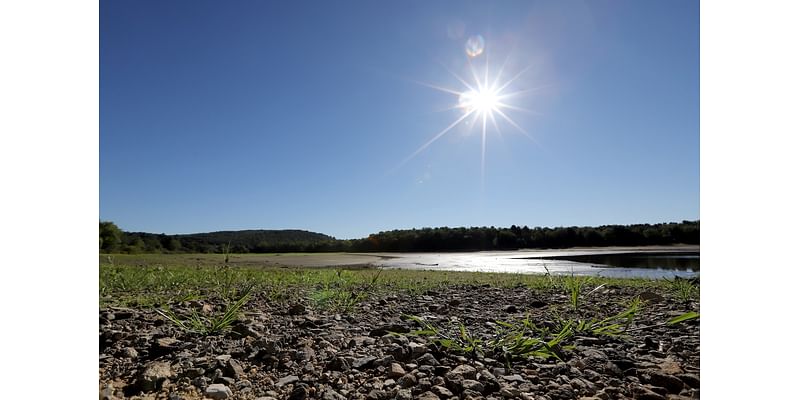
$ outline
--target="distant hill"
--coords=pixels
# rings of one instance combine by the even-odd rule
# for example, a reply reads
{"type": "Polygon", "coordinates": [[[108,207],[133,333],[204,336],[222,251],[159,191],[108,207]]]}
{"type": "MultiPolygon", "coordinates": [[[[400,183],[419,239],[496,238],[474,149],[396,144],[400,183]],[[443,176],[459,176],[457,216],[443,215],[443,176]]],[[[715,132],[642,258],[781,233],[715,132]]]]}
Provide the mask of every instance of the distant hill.
{"type": "Polygon", "coordinates": [[[309,251],[324,251],[328,244],[335,243],[335,238],[324,234],[300,230],[244,230],[240,231],[222,231],[202,233],[170,235],[139,232],[122,232],[124,238],[123,242],[143,252],[167,252],[218,253],[228,251],[235,253],[257,253],[280,252],[309,251]]]}
{"type": "Polygon", "coordinates": [[[221,231],[206,233],[200,233],[179,235],[175,235],[176,238],[180,239],[185,247],[192,247],[191,243],[201,243],[218,246],[230,244],[231,248],[238,247],[245,247],[256,251],[260,248],[274,247],[277,245],[293,245],[317,243],[321,243],[335,240],[334,237],[319,233],[301,230],[244,230],[240,231],[221,231]]]}
{"type": "Polygon", "coordinates": [[[300,230],[250,230],[171,235],[121,231],[113,222],[100,222],[100,252],[105,253],[221,253],[225,252],[242,253],[303,252],[357,251],[362,252],[508,250],[530,248],[562,248],[582,246],[632,246],[690,244],[700,244],[700,220],[654,224],[608,225],[593,227],[561,227],[549,228],[520,226],[502,227],[445,227],[397,230],[376,233],[362,239],[340,240],[324,234],[300,230]]]}

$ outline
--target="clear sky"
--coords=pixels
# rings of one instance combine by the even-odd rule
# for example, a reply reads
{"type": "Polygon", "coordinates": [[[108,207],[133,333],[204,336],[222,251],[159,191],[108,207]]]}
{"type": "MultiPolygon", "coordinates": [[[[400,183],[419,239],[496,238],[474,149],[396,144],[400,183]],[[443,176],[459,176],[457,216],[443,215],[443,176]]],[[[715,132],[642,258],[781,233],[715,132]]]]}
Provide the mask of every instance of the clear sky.
{"type": "Polygon", "coordinates": [[[344,238],[358,238],[383,230],[444,226],[556,226],[651,223],[699,219],[699,1],[620,1],[387,2],[141,1],[101,1],[100,7],[100,219],[113,221],[126,231],[182,233],[246,229],[305,229],[344,238]],[[478,89],[490,105],[473,110],[462,79],[475,88],[474,70],[481,81],[488,62],[488,86],[504,88],[493,97],[478,89]],[[482,53],[470,58],[465,50],[470,37],[483,37],[482,53]],[[421,147],[470,111],[474,111],[426,147],[421,147]],[[484,134],[481,115],[486,112],[488,123],[484,134]]]}

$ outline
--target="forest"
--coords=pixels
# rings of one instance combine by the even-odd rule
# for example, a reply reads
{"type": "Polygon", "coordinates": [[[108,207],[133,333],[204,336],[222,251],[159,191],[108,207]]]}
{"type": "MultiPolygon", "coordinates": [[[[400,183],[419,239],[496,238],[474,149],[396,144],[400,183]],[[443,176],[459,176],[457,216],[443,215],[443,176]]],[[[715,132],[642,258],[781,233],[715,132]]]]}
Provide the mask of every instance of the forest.
{"type": "Polygon", "coordinates": [[[606,225],[595,227],[534,227],[512,225],[508,228],[488,227],[447,227],[395,230],[372,234],[365,238],[342,240],[324,234],[300,230],[249,230],[170,235],[139,232],[125,232],[111,221],[99,221],[99,248],[101,253],[264,253],[287,252],[424,252],[447,251],[513,250],[531,248],[561,248],[591,246],[632,246],[686,244],[700,244],[700,224],[699,220],[656,224],[606,225]]]}

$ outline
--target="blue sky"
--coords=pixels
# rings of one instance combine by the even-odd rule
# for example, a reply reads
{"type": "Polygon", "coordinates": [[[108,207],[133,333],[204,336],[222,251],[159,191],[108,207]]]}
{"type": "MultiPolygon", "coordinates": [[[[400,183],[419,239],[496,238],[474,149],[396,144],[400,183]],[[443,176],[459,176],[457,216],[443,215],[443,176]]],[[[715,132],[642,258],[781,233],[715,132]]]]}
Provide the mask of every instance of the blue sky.
{"type": "Polygon", "coordinates": [[[344,238],[362,237],[381,230],[434,226],[556,226],[646,223],[699,219],[699,5],[697,1],[311,2],[105,1],[100,4],[100,217],[130,231],[182,233],[240,229],[306,229],[344,238]],[[501,118],[487,128],[483,164],[481,124],[465,120],[403,164],[403,160],[464,114],[456,95],[431,88],[420,82],[460,91],[465,89],[454,74],[471,81],[470,66],[481,74],[488,60],[490,78],[504,65],[500,83],[521,72],[505,92],[524,92],[505,101],[516,108],[503,110],[529,137],[501,118]],[[485,38],[484,53],[471,59],[465,52],[465,42],[475,34],[485,38]]]}

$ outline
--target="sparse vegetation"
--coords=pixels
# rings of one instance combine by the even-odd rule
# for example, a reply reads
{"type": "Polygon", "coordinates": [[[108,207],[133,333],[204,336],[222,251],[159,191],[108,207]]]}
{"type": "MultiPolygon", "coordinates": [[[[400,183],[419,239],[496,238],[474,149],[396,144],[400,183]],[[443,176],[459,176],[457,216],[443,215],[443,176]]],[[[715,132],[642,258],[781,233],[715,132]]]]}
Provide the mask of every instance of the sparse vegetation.
{"type": "Polygon", "coordinates": [[[155,310],[161,315],[169,321],[185,331],[205,335],[219,334],[230,328],[233,323],[239,319],[240,310],[249,299],[252,288],[247,288],[235,302],[227,306],[224,313],[205,316],[193,309],[188,316],[180,316],[168,309],[161,309],[155,310]]]}

